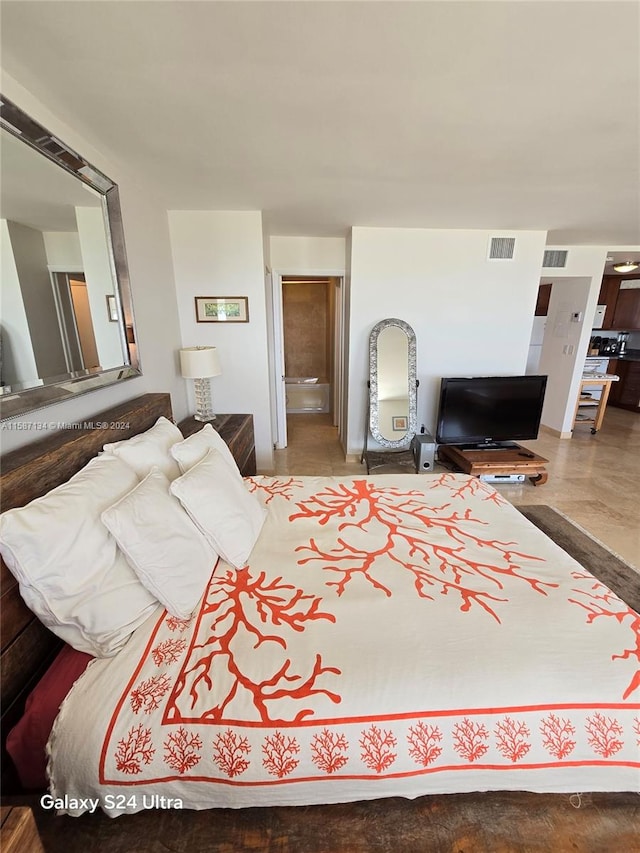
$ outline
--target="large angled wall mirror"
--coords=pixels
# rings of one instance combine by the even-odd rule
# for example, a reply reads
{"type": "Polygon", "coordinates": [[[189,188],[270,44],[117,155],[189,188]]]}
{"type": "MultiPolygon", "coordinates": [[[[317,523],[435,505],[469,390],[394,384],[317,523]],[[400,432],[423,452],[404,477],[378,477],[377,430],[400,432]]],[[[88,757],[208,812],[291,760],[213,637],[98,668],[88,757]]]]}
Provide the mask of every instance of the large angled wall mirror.
{"type": "Polygon", "coordinates": [[[0,419],[6,420],[102,387],[140,375],[118,190],[114,183],[6,98],[0,95],[1,136],[0,141],[1,314],[0,337],[0,419]]]}
{"type": "Polygon", "coordinates": [[[413,457],[408,448],[417,430],[417,390],[416,339],[414,331],[408,323],[395,317],[379,321],[372,329],[369,340],[369,400],[363,459],[369,471],[378,465],[388,463],[414,465],[413,457]],[[390,454],[369,449],[369,435],[380,448],[398,453],[394,458],[390,454]],[[405,458],[397,452],[407,451],[405,458]]]}

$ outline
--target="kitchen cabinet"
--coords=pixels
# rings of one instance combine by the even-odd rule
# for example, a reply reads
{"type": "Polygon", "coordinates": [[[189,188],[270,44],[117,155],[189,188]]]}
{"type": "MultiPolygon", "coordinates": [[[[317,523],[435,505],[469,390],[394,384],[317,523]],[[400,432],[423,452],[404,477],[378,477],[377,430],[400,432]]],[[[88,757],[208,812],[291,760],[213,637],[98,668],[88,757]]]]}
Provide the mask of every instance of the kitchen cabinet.
{"type": "Polygon", "coordinates": [[[608,275],[603,277],[598,299],[598,304],[607,306],[601,328],[605,329],[625,331],[640,329],[640,276],[625,277],[608,275]],[[637,282],[638,287],[628,286],[629,282],[637,282]],[[623,282],[628,285],[620,287],[623,282]]]}
{"type": "Polygon", "coordinates": [[[538,295],[535,310],[535,316],[547,316],[551,293],[552,284],[539,284],[538,295]]]}
{"type": "Polygon", "coordinates": [[[633,411],[640,411],[640,361],[628,361],[617,359],[610,362],[609,371],[619,376],[619,381],[613,385],[609,398],[609,405],[615,406],[633,411]]]}
{"type": "Polygon", "coordinates": [[[638,286],[625,288],[621,286],[617,295],[612,323],[612,328],[621,330],[636,329],[640,329],[640,280],[638,280],[638,286]]]}
{"type": "Polygon", "coordinates": [[[600,291],[598,298],[598,305],[605,305],[606,309],[601,329],[609,329],[613,328],[612,324],[620,281],[620,276],[604,276],[602,280],[600,291]]]}

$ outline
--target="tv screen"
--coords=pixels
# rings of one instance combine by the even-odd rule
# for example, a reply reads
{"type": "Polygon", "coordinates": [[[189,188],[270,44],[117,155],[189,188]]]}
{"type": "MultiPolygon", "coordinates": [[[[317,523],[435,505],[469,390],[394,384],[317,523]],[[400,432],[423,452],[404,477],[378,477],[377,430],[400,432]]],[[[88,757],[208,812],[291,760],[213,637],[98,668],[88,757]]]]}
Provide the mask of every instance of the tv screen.
{"type": "Polygon", "coordinates": [[[537,375],[507,376],[458,378],[443,378],[441,382],[439,409],[436,436],[436,443],[490,447],[502,443],[536,439],[538,434],[547,380],[547,376],[537,375]]]}

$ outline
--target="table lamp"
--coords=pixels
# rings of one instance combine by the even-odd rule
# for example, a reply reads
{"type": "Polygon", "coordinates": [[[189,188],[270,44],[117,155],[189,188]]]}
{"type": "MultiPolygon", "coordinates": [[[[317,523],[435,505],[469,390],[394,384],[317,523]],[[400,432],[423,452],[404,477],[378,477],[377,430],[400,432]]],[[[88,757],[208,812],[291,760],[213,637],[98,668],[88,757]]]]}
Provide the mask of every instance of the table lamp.
{"type": "Polygon", "coordinates": [[[212,410],[212,406],[210,382],[211,377],[221,375],[221,369],[217,349],[210,346],[198,346],[184,348],[180,350],[181,375],[185,378],[194,380],[196,404],[196,412],[194,416],[196,420],[206,422],[215,420],[216,416],[212,410]]]}

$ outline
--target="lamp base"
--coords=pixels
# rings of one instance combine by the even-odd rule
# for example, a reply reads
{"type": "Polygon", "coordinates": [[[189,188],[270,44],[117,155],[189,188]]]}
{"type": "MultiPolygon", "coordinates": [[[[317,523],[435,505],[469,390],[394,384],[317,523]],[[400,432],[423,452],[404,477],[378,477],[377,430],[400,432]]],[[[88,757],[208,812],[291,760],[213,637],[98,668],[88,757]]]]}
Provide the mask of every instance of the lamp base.
{"type": "Polygon", "coordinates": [[[215,420],[216,416],[212,409],[212,402],[211,397],[210,382],[208,378],[196,378],[194,382],[195,388],[196,412],[193,419],[203,422],[215,420]]]}

